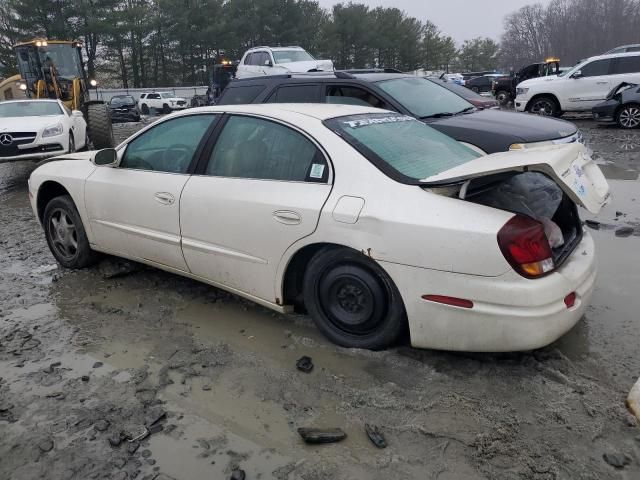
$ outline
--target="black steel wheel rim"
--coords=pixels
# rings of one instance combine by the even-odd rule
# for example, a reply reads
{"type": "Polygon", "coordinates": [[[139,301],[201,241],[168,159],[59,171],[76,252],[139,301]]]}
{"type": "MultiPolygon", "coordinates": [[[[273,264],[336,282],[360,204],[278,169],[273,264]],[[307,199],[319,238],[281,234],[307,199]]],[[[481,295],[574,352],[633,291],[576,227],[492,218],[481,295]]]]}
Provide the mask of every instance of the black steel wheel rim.
{"type": "Polygon", "coordinates": [[[361,268],[350,265],[343,265],[326,271],[321,277],[317,286],[317,292],[319,303],[325,315],[333,326],[344,332],[354,335],[365,335],[375,330],[384,321],[387,305],[388,295],[381,279],[373,273],[361,268]]]}
{"type": "Polygon", "coordinates": [[[49,218],[48,232],[52,247],[59,256],[66,260],[71,260],[76,256],[78,249],[78,240],[76,227],[70,215],[63,209],[57,208],[52,213],[49,218]]]}
{"type": "Polygon", "coordinates": [[[549,100],[543,99],[541,100],[537,100],[533,105],[531,111],[539,115],[545,116],[549,116],[553,115],[554,107],[553,102],[549,100]]]}

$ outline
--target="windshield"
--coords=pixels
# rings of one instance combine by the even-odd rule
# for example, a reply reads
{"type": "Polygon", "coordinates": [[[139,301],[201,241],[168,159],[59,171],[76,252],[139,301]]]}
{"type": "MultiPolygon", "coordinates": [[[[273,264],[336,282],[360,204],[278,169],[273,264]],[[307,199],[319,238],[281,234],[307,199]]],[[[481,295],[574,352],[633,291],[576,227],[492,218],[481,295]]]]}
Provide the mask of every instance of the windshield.
{"type": "Polygon", "coordinates": [[[83,77],[79,54],[76,48],[69,44],[49,44],[45,49],[40,49],[40,56],[43,67],[53,66],[58,76],[68,79],[83,77]]]}
{"type": "Polygon", "coordinates": [[[115,106],[126,105],[135,104],[135,101],[132,96],[123,96],[121,97],[113,97],[110,101],[111,105],[115,106]]]}
{"type": "Polygon", "coordinates": [[[413,78],[407,77],[377,82],[377,85],[396,100],[413,115],[419,118],[425,118],[434,116],[440,114],[455,114],[474,107],[469,103],[458,95],[430,81],[420,77],[413,78]]]}
{"type": "Polygon", "coordinates": [[[281,63],[286,63],[304,61],[311,61],[315,60],[309,53],[303,50],[279,50],[277,51],[273,51],[273,57],[276,64],[281,63]]]}
{"type": "Polygon", "coordinates": [[[347,116],[331,119],[324,122],[327,127],[334,131],[391,178],[408,183],[413,183],[471,161],[480,155],[449,137],[428,126],[412,117],[393,113],[379,113],[347,116]]]}
{"type": "Polygon", "coordinates": [[[166,93],[161,93],[161,98],[175,98],[175,95],[173,93],[165,92],[166,93]]]}
{"type": "Polygon", "coordinates": [[[46,116],[61,115],[62,112],[58,103],[47,101],[24,101],[22,102],[16,102],[8,103],[6,102],[0,103],[0,118],[15,117],[23,117],[46,116]]]}

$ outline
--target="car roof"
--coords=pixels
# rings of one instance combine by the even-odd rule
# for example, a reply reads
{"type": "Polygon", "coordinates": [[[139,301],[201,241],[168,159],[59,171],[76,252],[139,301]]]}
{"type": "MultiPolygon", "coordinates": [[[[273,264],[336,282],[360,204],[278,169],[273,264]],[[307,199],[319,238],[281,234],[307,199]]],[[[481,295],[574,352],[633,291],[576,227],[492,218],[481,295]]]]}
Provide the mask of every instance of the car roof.
{"type": "Polygon", "coordinates": [[[606,54],[590,57],[583,60],[580,63],[587,61],[615,58],[629,57],[640,56],[640,52],[625,52],[623,53],[618,53],[606,54]]]}
{"type": "Polygon", "coordinates": [[[277,47],[263,46],[256,46],[258,47],[253,47],[247,50],[247,52],[249,52],[257,50],[265,50],[278,51],[297,50],[304,51],[303,47],[297,46],[281,46],[277,47]]]}
{"type": "Polygon", "coordinates": [[[415,75],[399,73],[376,72],[366,73],[349,73],[349,71],[344,71],[351,76],[339,77],[330,72],[315,72],[308,74],[295,74],[274,75],[236,79],[229,83],[227,88],[236,86],[251,85],[264,85],[268,83],[297,83],[314,82],[318,83],[342,81],[350,81],[359,80],[374,83],[399,78],[422,78],[415,75]]]}
{"type": "Polygon", "coordinates": [[[320,120],[324,120],[344,116],[361,114],[386,112],[388,111],[370,107],[351,105],[331,104],[297,103],[283,104],[259,104],[237,105],[221,105],[192,108],[175,114],[177,116],[187,115],[196,112],[201,113],[205,112],[218,113],[240,113],[253,114],[277,117],[283,117],[291,113],[303,115],[320,120]]]}

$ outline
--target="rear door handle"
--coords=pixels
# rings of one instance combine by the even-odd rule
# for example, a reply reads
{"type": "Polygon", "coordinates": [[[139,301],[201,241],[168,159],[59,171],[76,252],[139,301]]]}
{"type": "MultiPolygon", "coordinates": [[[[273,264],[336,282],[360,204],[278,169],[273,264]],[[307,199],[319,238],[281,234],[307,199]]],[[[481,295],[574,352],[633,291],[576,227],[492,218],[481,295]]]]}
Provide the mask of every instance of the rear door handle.
{"type": "Polygon", "coordinates": [[[171,194],[167,192],[158,192],[154,194],[154,199],[158,202],[164,205],[170,205],[174,203],[175,201],[175,197],[171,194]]]}
{"type": "Polygon", "coordinates": [[[277,221],[283,224],[288,225],[296,225],[301,223],[301,217],[298,213],[291,211],[283,210],[273,212],[273,218],[277,221]]]}

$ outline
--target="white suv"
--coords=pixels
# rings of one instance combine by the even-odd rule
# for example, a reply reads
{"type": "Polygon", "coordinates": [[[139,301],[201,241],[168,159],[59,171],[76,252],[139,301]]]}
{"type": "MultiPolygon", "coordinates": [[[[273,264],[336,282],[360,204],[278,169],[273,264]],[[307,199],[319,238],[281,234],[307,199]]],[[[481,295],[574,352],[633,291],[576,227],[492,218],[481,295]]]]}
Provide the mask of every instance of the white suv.
{"type": "Polygon", "coordinates": [[[543,115],[559,116],[566,111],[589,111],[597,104],[605,100],[608,93],[615,87],[623,82],[640,84],[640,51],[631,53],[611,54],[592,57],[581,62],[566,72],[557,75],[537,78],[524,81],[517,86],[516,92],[515,107],[517,111],[526,111],[543,115]]]}
{"type": "Polygon", "coordinates": [[[141,93],[138,103],[138,107],[142,114],[148,114],[152,108],[165,113],[169,113],[175,110],[181,110],[187,108],[188,104],[186,99],[177,96],[171,92],[153,92],[149,93],[141,93]]]}
{"type": "Polygon", "coordinates": [[[248,50],[243,56],[238,66],[236,74],[236,78],[244,78],[268,75],[279,75],[291,73],[300,73],[318,71],[333,71],[334,67],[331,60],[317,60],[302,48],[295,46],[290,47],[256,47],[248,50]]]}

